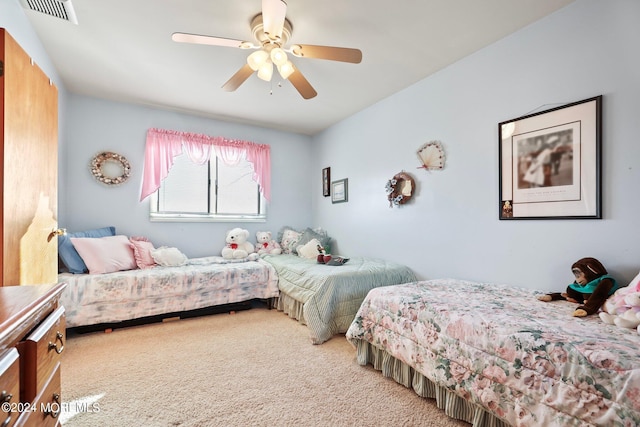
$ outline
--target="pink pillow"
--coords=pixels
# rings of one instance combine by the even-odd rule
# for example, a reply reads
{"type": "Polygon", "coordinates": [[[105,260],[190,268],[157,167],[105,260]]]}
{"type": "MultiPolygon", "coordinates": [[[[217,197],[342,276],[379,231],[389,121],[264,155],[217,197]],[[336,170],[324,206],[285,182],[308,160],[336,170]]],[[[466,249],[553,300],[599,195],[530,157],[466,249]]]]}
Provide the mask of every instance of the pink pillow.
{"type": "Polygon", "coordinates": [[[138,268],[142,269],[146,269],[151,268],[157,265],[154,259],[151,254],[151,251],[155,250],[154,246],[147,238],[143,237],[130,237],[130,245],[134,252],[134,257],[138,268]]]}
{"type": "Polygon", "coordinates": [[[86,265],[90,274],[99,274],[125,270],[137,269],[133,251],[126,236],[117,235],[97,238],[70,238],[74,247],[86,265]]]}

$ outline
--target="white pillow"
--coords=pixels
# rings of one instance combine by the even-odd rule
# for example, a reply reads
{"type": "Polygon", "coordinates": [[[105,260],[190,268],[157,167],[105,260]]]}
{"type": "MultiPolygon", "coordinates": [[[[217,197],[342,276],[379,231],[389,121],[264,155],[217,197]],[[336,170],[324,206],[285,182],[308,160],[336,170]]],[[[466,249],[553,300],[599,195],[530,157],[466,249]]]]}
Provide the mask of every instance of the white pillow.
{"type": "Polygon", "coordinates": [[[164,246],[157,249],[151,251],[151,255],[156,263],[162,266],[181,266],[186,264],[188,260],[186,256],[176,248],[172,247],[166,247],[164,246]]]}
{"type": "Polygon", "coordinates": [[[319,252],[317,248],[320,244],[319,239],[312,239],[304,245],[298,246],[297,251],[298,255],[303,258],[312,259],[316,259],[319,254],[319,252]]]}
{"type": "Polygon", "coordinates": [[[136,269],[137,265],[135,259],[133,250],[130,246],[128,237],[120,235],[95,238],[70,238],[72,244],[86,265],[90,274],[99,274],[119,271],[136,269]]]}

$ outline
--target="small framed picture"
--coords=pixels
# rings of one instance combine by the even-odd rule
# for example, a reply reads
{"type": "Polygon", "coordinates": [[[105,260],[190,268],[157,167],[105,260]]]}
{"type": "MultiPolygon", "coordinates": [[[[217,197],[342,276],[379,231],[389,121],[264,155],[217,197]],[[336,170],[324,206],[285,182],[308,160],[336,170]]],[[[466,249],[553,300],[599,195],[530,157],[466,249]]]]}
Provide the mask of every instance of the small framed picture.
{"type": "Polygon", "coordinates": [[[340,203],[348,201],[348,179],[337,180],[332,182],[332,203],[340,203]]]}
{"type": "Polygon", "coordinates": [[[331,192],[330,183],[331,183],[330,176],[330,167],[327,167],[322,170],[322,178],[323,196],[326,197],[330,196],[331,192]]]}

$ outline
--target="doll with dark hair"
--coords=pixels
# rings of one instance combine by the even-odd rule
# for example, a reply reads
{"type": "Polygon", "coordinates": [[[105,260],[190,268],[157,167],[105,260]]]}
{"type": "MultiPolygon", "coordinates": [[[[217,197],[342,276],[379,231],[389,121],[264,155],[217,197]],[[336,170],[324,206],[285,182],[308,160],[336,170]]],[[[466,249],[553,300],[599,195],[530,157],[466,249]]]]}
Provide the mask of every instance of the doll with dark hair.
{"type": "Polygon", "coordinates": [[[579,304],[572,315],[576,317],[583,317],[597,313],[606,300],[611,295],[619,288],[614,278],[610,276],[605,268],[597,259],[588,257],[579,260],[570,267],[575,277],[575,281],[566,287],[566,292],[560,293],[551,293],[544,295],[538,296],[538,299],[545,302],[557,300],[565,300],[579,304]]]}

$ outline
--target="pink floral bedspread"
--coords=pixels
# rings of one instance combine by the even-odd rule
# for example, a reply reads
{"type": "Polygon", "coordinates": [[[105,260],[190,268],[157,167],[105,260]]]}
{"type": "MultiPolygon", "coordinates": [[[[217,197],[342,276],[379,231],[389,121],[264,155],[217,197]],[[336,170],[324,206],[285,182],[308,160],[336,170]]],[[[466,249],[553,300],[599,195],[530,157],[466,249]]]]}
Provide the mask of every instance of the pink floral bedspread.
{"type": "Polygon", "coordinates": [[[640,337],[635,329],[623,329],[604,324],[597,316],[573,318],[574,305],[564,301],[545,303],[535,299],[538,292],[508,286],[449,279],[442,279],[371,289],[345,336],[353,345],[362,339],[407,364],[433,382],[450,390],[515,426],[640,426],[640,337]]]}

